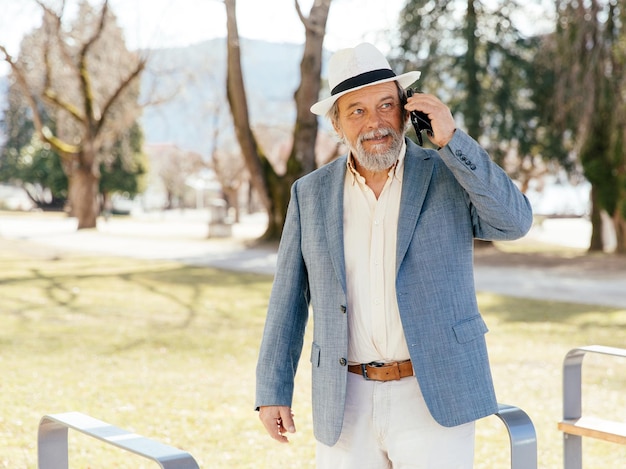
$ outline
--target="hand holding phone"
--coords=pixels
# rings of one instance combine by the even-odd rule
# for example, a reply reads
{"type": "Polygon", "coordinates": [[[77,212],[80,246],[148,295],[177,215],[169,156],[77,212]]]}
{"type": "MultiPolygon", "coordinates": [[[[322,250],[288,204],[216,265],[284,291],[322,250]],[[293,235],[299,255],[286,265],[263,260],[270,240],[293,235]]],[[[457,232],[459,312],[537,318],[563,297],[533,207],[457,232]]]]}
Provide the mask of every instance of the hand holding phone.
{"type": "MultiPolygon", "coordinates": [[[[429,119],[428,115],[420,111],[410,111],[410,117],[411,121],[416,133],[419,145],[423,145],[423,140],[421,132],[425,130],[429,135],[433,136],[433,131],[430,119],[429,119]]],[[[420,93],[420,91],[415,90],[411,88],[406,89],[407,98],[413,96],[415,92],[420,93]]]]}

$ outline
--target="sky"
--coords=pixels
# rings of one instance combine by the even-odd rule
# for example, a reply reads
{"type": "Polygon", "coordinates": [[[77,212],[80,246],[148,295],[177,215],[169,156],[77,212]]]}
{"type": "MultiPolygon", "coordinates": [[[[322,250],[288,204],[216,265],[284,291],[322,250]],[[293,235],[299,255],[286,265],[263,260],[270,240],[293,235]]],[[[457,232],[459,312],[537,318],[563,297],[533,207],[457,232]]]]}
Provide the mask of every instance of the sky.
{"type": "MultiPolygon", "coordinates": [[[[213,38],[226,36],[226,23],[225,6],[221,0],[108,0],[125,32],[127,43],[131,49],[182,46],[213,38]]],[[[330,9],[324,46],[330,51],[353,46],[365,40],[372,42],[385,51],[388,36],[385,31],[396,27],[399,13],[406,0],[333,0],[330,9]]],[[[304,43],[304,29],[297,15],[293,0],[237,0],[237,17],[240,37],[280,42],[304,43]]],[[[41,23],[41,11],[33,0],[0,0],[0,44],[5,45],[11,54],[17,54],[22,37],[41,23]]],[[[299,0],[303,11],[307,15],[314,0],[299,0]]],[[[77,0],[67,0],[69,14],[77,0]]],[[[49,5],[59,4],[60,0],[46,0],[49,5]]],[[[102,0],[92,0],[93,5],[100,5],[102,0]]],[[[0,73],[4,73],[6,69],[0,69],[0,73]]]]}

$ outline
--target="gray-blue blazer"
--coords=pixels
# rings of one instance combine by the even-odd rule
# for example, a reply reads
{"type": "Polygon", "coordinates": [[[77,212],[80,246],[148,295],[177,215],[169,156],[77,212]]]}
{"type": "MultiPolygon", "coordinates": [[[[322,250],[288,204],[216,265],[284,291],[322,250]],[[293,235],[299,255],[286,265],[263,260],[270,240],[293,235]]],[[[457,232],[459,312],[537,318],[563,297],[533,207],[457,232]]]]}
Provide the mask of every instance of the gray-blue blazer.
{"type": "MultiPolygon", "coordinates": [[[[457,129],[451,142],[439,151],[423,149],[407,139],[407,144],[397,236],[396,287],[400,315],[416,376],[431,414],[443,426],[455,426],[495,413],[497,407],[484,336],[488,330],[478,310],[473,277],[473,239],[510,240],[525,236],[532,223],[532,212],[529,202],[503,171],[471,137],[457,129]]],[[[334,445],[341,434],[347,379],[348,328],[347,315],[359,313],[347,309],[343,227],[343,195],[347,157],[343,157],[297,180],[291,191],[291,197],[278,254],[277,266],[257,368],[256,406],[275,405],[292,406],[294,378],[303,346],[303,338],[311,305],[314,328],[311,348],[313,421],[315,437],[326,445],[334,445]]]]}

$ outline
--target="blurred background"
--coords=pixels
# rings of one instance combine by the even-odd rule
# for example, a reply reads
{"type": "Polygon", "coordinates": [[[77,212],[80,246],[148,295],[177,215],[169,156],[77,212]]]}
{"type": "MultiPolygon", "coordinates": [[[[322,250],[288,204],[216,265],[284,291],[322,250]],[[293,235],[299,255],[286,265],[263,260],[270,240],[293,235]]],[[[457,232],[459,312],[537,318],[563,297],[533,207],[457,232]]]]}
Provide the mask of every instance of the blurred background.
{"type": "Polygon", "coordinates": [[[538,218],[580,218],[590,250],[622,253],[625,249],[626,188],[622,142],[625,127],[623,97],[623,11],[615,1],[576,3],[544,0],[527,2],[471,1],[436,1],[276,0],[271,6],[251,0],[65,1],[0,1],[3,13],[0,19],[0,191],[0,207],[9,210],[64,211],[78,220],[78,229],[97,226],[98,217],[141,214],[170,210],[198,210],[221,226],[238,222],[242,214],[267,213],[269,222],[264,238],[278,239],[287,202],[285,194],[293,180],[344,152],[325,120],[305,115],[311,103],[328,93],[323,65],[331,52],[368,40],[384,51],[398,73],[414,68],[423,71],[418,87],[439,96],[451,106],[458,124],[483,144],[529,197],[538,218]],[[243,115],[228,97],[228,57],[234,57],[242,80],[232,94],[244,97],[243,115]],[[301,69],[304,58],[316,65],[301,69]]]}
{"type": "MultiPolygon", "coordinates": [[[[37,467],[36,430],[42,414],[78,410],[191,452],[203,468],[312,467],[314,463],[308,361],[302,360],[294,406],[300,430],[287,448],[270,445],[253,410],[254,370],[290,187],[295,180],[345,152],[326,120],[309,113],[310,105],[329,94],[325,65],[332,52],[368,40],[385,53],[396,73],[421,69],[422,77],[414,86],[438,96],[451,107],[458,126],[477,139],[530,199],[536,219],[528,237],[512,243],[477,243],[475,278],[481,310],[491,329],[488,339],[499,400],[528,411],[537,429],[540,467],[562,468],[562,435],[555,427],[562,414],[561,360],[572,347],[597,343],[621,348],[626,341],[626,151],[626,10],[623,0],[271,0],[0,0],[0,409],[0,468],[37,467]]],[[[623,423],[626,410],[624,363],[586,360],[585,409],[623,423]]],[[[509,468],[508,439],[500,424],[487,421],[478,430],[476,469],[509,468]]],[[[70,440],[71,460],[79,467],[142,468],[142,463],[112,454],[83,440],[70,440]]],[[[626,446],[584,444],[586,457],[598,467],[622,467],[626,446]]]]}

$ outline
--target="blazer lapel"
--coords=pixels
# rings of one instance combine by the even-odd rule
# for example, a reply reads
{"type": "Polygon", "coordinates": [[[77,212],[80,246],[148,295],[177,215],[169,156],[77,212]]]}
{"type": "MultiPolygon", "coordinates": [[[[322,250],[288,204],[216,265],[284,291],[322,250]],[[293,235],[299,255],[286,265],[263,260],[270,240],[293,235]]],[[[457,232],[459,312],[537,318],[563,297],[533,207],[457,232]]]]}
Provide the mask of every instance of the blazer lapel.
{"type": "Polygon", "coordinates": [[[404,164],[403,184],[401,197],[397,236],[396,257],[396,271],[398,271],[413,236],[422,206],[426,196],[432,175],[434,164],[427,152],[407,140],[407,151],[404,164]]]}
{"type": "Polygon", "coordinates": [[[346,281],[344,247],[343,224],[343,208],[344,184],[346,169],[346,158],[342,157],[327,167],[326,173],[322,179],[321,185],[320,202],[324,208],[324,220],[326,236],[330,255],[334,269],[344,291],[346,293],[346,281]]]}

